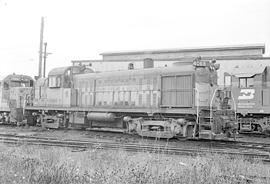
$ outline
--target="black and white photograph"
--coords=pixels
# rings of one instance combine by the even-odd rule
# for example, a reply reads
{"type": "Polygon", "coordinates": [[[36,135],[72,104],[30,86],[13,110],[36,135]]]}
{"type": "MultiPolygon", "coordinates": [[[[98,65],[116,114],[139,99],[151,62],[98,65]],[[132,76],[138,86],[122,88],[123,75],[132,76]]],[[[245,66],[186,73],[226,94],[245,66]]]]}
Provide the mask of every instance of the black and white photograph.
{"type": "Polygon", "coordinates": [[[270,184],[270,0],[100,0],[0,0],[0,184],[270,184]]]}

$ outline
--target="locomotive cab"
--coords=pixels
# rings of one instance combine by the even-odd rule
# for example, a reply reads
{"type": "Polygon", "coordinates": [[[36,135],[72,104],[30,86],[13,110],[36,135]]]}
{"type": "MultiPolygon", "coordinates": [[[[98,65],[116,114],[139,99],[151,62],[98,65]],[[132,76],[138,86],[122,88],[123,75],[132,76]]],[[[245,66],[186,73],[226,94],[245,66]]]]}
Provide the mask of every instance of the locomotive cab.
{"type": "Polygon", "coordinates": [[[71,66],[69,67],[64,67],[56,68],[50,71],[48,75],[48,81],[47,79],[48,84],[47,95],[47,105],[49,105],[57,107],[71,107],[76,105],[76,92],[73,88],[73,76],[79,74],[91,72],[93,72],[93,70],[87,68],[82,66],[71,66]]]}
{"type": "Polygon", "coordinates": [[[70,66],[68,67],[63,67],[52,69],[48,74],[48,78],[41,78],[36,81],[34,98],[33,102],[33,106],[28,106],[27,109],[32,109],[31,113],[29,113],[29,117],[28,121],[32,123],[29,124],[35,124],[31,117],[33,113],[35,114],[39,114],[40,117],[34,119],[38,119],[42,122],[44,122],[44,126],[51,128],[57,128],[63,123],[64,119],[68,119],[67,108],[75,107],[77,103],[77,95],[76,91],[73,87],[73,77],[78,74],[94,72],[91,69],[84,66],[70,66]],[[41,110],[35,111],[35,109],[47,109],[49,110],[38,112],[41,110]],[[61,110],[53,110],[57,108],[61,110]]]}

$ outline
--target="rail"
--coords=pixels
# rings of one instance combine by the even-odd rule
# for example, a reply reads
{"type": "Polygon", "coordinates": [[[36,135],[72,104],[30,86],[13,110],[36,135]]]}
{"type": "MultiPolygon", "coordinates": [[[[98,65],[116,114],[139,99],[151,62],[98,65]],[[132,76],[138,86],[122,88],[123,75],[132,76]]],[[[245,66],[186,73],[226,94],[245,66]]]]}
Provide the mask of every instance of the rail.
{"type": "Polygon", "coordinates": [[[240,143],[228,142],[217,142],[209,148],[205,147],[195,148],[183,148],[176,146],[162,145],[158,144],[144,143],[128,143],[116,142],[105,140],[98,139],[94,140],[60,140],[55,138],[47,137],[28,136],[24,135],[4,134],[0,134],[0,141],[7,144],[26,145],[24,144],[31,145],[45,146],[56,147],[62,147],[71,148],[76,151],[77,150],[97,149],[101,149],[122,150],[134,152],[146,152],[167,154],[180,155],[201,156],[209,154],[209,153],[236,156],[240,156],[252,159],[258,159],[266,163],[270,163],[270,144],[251,143],[238,142],[240,143]],[[264,148],[261,146],[265,146],[264,148]]]}

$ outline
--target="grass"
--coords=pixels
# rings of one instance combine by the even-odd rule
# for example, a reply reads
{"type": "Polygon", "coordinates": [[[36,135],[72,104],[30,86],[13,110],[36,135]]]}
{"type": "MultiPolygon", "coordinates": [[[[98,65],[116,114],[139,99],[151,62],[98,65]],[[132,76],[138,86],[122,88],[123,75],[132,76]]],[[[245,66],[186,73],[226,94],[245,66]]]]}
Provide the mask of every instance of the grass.
{"type": "Polygon", "coordinates": [[[0,144],[0,184],[11,183],[17,183],[24,184],[28,183],[39,184],[65,184],[70,183],[75,184],[79,183],[116,184],[134,184],[151,183],[155,184],[190,183],[196,184],[203,183],[248,183],[244,177],[251,177],[254,183],[270,183],[270,179],[258,179],[252,177],[255,176],[270,176],[270,166],[261,163],[257,161],[250,162],[241,158],[232,158],[224,156],[210,155],[203,157],[186,157],[160,154],[138,153],[130,153],[120,150],[116,151],[100,150],[91,150],[83,152],[75,152],[62,148],[49,148],[26,146],[10,147],[0,144]]]}

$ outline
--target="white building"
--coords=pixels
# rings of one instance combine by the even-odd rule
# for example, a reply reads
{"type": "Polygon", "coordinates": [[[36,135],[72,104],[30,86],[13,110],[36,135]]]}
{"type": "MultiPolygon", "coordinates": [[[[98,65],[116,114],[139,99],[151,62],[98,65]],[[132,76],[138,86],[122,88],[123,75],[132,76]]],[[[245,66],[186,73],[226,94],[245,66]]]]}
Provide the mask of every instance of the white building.
{"type": "Polygon", "coordinates": [[[188,48],[170,49],[152,50],[130,51],[106,52],[101,54],[103,58],[102,60],[79,60],[71,61],[75,64],[87,64],[91,66],[95,71],[108,71],[127,70],[131,62],[134,68],[153,67],[159,67],[170,66],[176,62],[191,63],[195,58],[200,57],[204,60],[216,60],[220,64],[220,68],[218,72],[218,84],[223,86],[224,82],[224,72],[228,72],[232,71],[234,67],[255,67],[259,65],[270,65],[270,57],[264,57],[265,49],[265,45],[261,44],[253,44],[251,45],[244,45],[224,46],[210,47],[188,48]]]}

